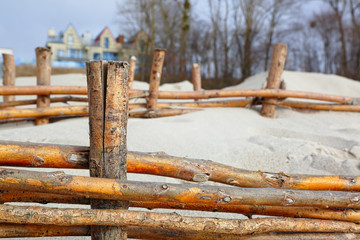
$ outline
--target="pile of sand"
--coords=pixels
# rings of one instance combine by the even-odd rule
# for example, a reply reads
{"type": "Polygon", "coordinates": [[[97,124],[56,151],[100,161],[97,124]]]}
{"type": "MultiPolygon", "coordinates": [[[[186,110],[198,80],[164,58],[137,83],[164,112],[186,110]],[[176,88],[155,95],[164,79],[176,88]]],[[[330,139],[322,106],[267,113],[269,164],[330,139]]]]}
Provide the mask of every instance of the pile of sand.
{"type": "MultiPolygon", "coordinates": [[[[360,161],[360,113],[332,112],[301,112],[283,108],[277,108],[275,119],[262,118],[259,114],[258,109],[238,108],[212,108],[180,116],[154,119],[129,119],[128,126],[128,150],[134,151],[155,152],[161,151],[171,155],[186,157],[208,159],[240,168],[267,171],[304,174],[360,175],[359,165],[360,161]]],[[[35,142],[80,145],[89,145],[89,135],[88,118],[66,120],[43,126],[34,126],[30,124],[19,124],[2,126],[0,130],[0,139],[35,142]]],[[[309,73],[285,72],[283,78],[287,84],[287,89],[308,91],[358,97],[360,93],[360,83],[339,76],[309,73]]],[[[86,85],[85,75],[77,74],[52,76],[52,85],[86,85]]],[[[262,73],[248,79],[241,84],[230,88],[237,89],[257,89],[261,87],[268,74],[262,73]]],[[[182,181],[167,178],[129,174],[129,180],[180,182],[182,181]]],[[[173,90],[177,91],[192,90],[192,86],[189,82],[185,81],[180,83],[162,85],[161,90],[173,90]]],[[[17,78],[17,85],[35,85],[35,78],[17,78]]],[[[148,83],[134,82],[134,89],[148,89],[148,83]]],[[[216,216],[224,216],[240,218],[238,214],[216,214],[216,216]]],[[[87,171],[68,171],[73,174],[87,175],[87,171]]],[[[191,213],[184,211],[185,215],[196,215],[196,212],[191,213]]],[[[208,215],[215,216],[210,212],[208,215]]]]}

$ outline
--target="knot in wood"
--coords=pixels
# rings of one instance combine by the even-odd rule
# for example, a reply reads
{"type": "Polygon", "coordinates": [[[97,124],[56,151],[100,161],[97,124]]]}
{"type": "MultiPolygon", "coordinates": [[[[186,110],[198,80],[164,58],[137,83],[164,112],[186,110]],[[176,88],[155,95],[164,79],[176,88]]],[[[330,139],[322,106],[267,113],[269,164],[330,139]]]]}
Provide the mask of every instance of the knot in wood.
{"type": "Polygon", "coordinates": [[[229,196],[224,196],[226,197],[222,198],[222,201],[228,203],[233,199],[229,196]]]}
{"type": "Polygon", "coordinates": [[[169,188],[168,187],[166,184],[164,184],[160,187],[165,190],[169,188]]]}
{"type": "Polygon", "coordinates": [[[289,178],[289,176],[281,172],[276,174],[277,173],[260,172],[261,177],[263,178],[266,183],[272,187],[279,188],[281,188],[284,184],[289,178]]]}
{"type": "Polygon", "coordinates": [[[284,199],[284,205],[289,206],[289,205],[293,205],[295,203],[295,199],[289,196],[285,196],[284,199]]]}

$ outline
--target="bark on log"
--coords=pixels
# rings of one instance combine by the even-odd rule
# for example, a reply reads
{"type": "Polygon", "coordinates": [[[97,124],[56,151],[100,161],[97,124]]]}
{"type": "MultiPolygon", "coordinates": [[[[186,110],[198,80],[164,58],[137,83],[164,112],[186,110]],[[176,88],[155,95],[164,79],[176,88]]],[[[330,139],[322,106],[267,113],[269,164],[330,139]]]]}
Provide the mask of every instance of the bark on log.
{"type": "MultiPolygon", "coordinates": [[[[194,91],[200,91],[201,89],[201,65],[197,63],[194,63],[192,66],[192,79],[193,87],[194,91]]],[[[196,98],[195,100],[197,100],[196,98]]]]}
{"type": "Polygon", "coordinates": [[[81,106],[76,106],[56,107],[36,108],[30,109],[32,108],[26,109],[9,109],[1,110],[0,113],[0,120],[12,119],[19,118],[26,118],[43,117],[58,116],[77,115],[81,115],[88,114],[88,107],[83,105],[81,106]]]}
{"type": "MultiPolygon", "coordinates": [[[[123,62],[103,62],[99,61],[87,63],[87,70],[89,94],[90,136],[90,173],[91,177],[111,178],[126,180],[126,162],[127,154],[126,139],[128,108],[128,64],[123,62]]],[[[127,239],[126,231],[123,227],[107,226],[103,227],[92,227],[92,239],[96,240],[105,239],[127,239]]],[[[128,201],[93,200],[91,204],[92,208],[97,209],[128,209],[128,201]]]]}
{"type": "Polygon", "coordinates": [[[357,98],[342,96],[326,94],[298,91],[285,90],[273,89],[239,89],[235,90],[206,90],[194,92],[195,91],[159,91],[158,95],[158,99],[205,99],[210,98],[245,97],[254,97],[277,98],[296,98],[318,100],[352,105],[355,104],[359,104],[359,98],[357,98]]]}
{"type": "MultiPolygon", "coordinates": [[[[206,240],[210,239],[217,240],[215,239],[232,240],[265,240],[269,239],[274,240],[286,240],[290,239],[295,240],[353,240],[360,238],[360,234],[342,233],[335,234],[321,233],[306,233],[298,234],[300,233],[292,234],[293,233],[283,234],[272,233],[264,234],[257,234],[248,236],[225,234],[212,234],[197,232],[187,232],[164,229],[157,229],[138,227],[131,227],[127,227],[128,235],[130,238],[143,239],[150,239],[167,240],[170,238],[173,240],[206,240]]],[[[22,224],[0,224],[0,238],[39,237],[71,236],[90,236],[90,227],[86,226],[60,226],[44,225],[22,224]]]]}
{"type": "Polygon", "coordinates": [[[113,179],[73,176],[59,172],[45,173],[41,172],[7,169],[0,169],[0,190],[30,191],[65,195],[82,196],[98,199],[122,201],[142,201],[145,199],[156,202],[165,201],[181,203],[185,204],[190,203],[195,203],[209,205],[215,208],[219,205],[258,205],[281,206],[297,206],[355,208],[360,208],[360,194],[351,192],[319,191],[306,191],[290,190],[268,189],[258,189],[210,186],[203,185],[197,186],[190,184],[171,184],[128,181],[113,179]]]}
{"type": "MultiPolygon", "coordinates": [[[[149,209],[167,209],[190,210],[203,211],[236,213],[245,215],[249,217],[254,215],[275,216],[303,218],[311,218],[343,221],[356,222],[360,222],[360,210],[343,208],[326,208],[304,207],[271,206],[257,205],[218,205],[215,207],[210,205],[191,203],[186,204],[173,202],[160,202],[138,201],[131,201],[129,204],[130,207],[144,208],[149,209]]],[[[0,203],[15,202],[34,202],[44,204],[50,203],[81,204],[90,205],[90,200],[85,197],[79,197],[68,195],[63,195],[22,191],[0,191],[0,203]]]]}
{"type": "MultiPolygon", "coordinates": [[[[0,102],[0,108],[12,107],[28,105],[32,105],[37,103],[37,100],[33,99],[35,100],[22,100],[16,101],[0,102]]],[[[56,103],[60,102],[64,103],[73,102],[88,102],[88,99],[86,98],[70,96],[66,96],[64,97],[50,98],[50,103],[56,103]]]]}
{"type": "Polygon", "coordinates": [[[203,232],[219,234],[228,234],[247,235],[257,233],[264,233],[277,231],[282,232],[296,232],[341,233],[360,233],[360,227],[358,224],[346,222],[327,220],[281,218],[262,218],[246,220],[233,220],[212,218],[190,217],[186,217],[173,213],[157,213],[137,211],[110,210],[90,209],[77,209],[33,207],[28,207],[4,205],[0,205],[0,222],[6,223],[29,224],[55,225],[64,226],[92,225],[131,226],[166,229],[188,232],[203,232]]]}
{"type": "MultiPolygon", "coordinates": [[[[36,60],[37,66],[36,64],[37,74],[37,86],[49,86],[50,84],[51,70],[51,53],[50,49],[46,48],[39,47],[35,49],[36,53],[36,60]]],[[[46,108],[50,107],[50,95],[38,95],[37,98],[37,108],[46,108]]],[[[45,117],[40,117],[42,118],[37,118],[35,121],[35,125],[39,125],[48,124],[49,122],[49,118],[45,117]]]]}
{"type": "Polygon", "coordinates": [[[135,56],[131,56],[130,60],[129,61],[130,66],[129,69],[129,78],[128,82],[129,86],[129,89],[132,89],[133,82],[134,82],[136,66],[136,62],[137,60],[135,56]]]}
{"type": "Polygon", "coordinates": [[[156,107],[157,102],[160,83],[164,59],[166,50],[162,49],[155,49],[154,51],[154,55],[153,59],[151,72],[150,79],[150,83],[149,96],[147,100],[147,108],[150,109],[155,109],[156,107]]]}
{"type": "Polygon", "coordinates": [[[129,116],[133,118],[154,118],[165,117],[181,115],[197,111],[201,110],[199,109],[168,109],[164,108],[166,109],[156,109],[140,111],[134,111],[129,113],[129,116]]]}
{"type": "MultiPolygon", "coordinates": [[[[354,176],[298,175],[291,175],[284,173],[276,173],[257,171],[251,171],[233,167],[208,160],[186,158],[170,156],[164,153],[149,153],[133,152],[129,151],[127,157],[127,171],[133,173],[138,173],[158,175],[197,182],[212,181],[241,187],[258,188],[277,188],[286,189],[309,190],[356,191],[360,191],[360,177],[354,176]]],[[[89,147],[80,146],[45,144],[41,144],[7,141],[0,141],[0,166],[29,167],[56,168],[75,168],[88,169],[89,147]]]]}
{"type": "MultiPolygon", "coordinates": [[[[269,89],[280,89],[281,77],[285,64],[286,57],[287,51],[287,46],[282,44],[275,44],[273,48],[272,58],[270,66],[270,68],[267,80],[267,84],[266,88],[269,89]]],[[[263,105],[261,111],[261,115],[265,117],[272,118],[274,117],[275,111],[275,105],[278,99],[274,98],[266,98],[263,103],[263,105]]]]}
{"type": "MultiPolygon", "coordinates": [[[[15,86],[16,78],[16,70],[15,66],[14,55],[10,54],[2,54],[3,60],[3,68],[2,66],[3,72],[3,86],[15,86]]],[[[3,99],[4,102],[15,101],[15,96],[13,96],[9,95],[11,96],[4,96],[3,99]]]]}

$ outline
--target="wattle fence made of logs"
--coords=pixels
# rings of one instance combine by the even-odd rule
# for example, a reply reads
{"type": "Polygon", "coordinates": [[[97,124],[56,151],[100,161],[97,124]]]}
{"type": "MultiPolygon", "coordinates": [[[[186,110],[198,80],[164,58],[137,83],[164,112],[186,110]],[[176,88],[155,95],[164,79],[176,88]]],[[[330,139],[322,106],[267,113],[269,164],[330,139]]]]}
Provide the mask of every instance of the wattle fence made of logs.
{"type": "MultiPolygon", "coordinates": [[[[0,141],[0,165],[8,168],[0,168],[0,237],[77,236],[90,236],[94,239],[124,239],[128,237],[142,239],[324,239],[335,237],[346,239],[350,236],[360,238],[360,176],[327,176],[295,175],[245,170],[206,160],[177,157],[159,153],[128,152],[126,142],[128,117],[157,117],[169,110],[192,110],[196,107],[236,107],[262,103],[262,115],[272,117],[276,105],[296,107],[309,103],[291,102],[282,98],[306,98],[334,102],[320,105],[343,110],[347,107],[358,107],[356,98],[281,90],[280,78],[286,55],[286,45],[276,45],[273,52],[272,66],[269,74],[267,88],[260,90],[223,90],[201,91],[201,84],[195,84],[195,92],[168,92],[158,91],[165,51],[160,49],[155,51],[149,91],[131,90],[129,82],[134,67],[125,62],[112,62],[96,61],[87,63],[87,88],[46,86],[28,87],[3,86],[0,91],[5,96],[22,94],[37,95],[37,109],[13,109],[15,100],[7,99],[4,103],[11,103],[3,111],[20,111],[49,112],[42,115],[30,115],[39,124],[47,123],[52,108],[41,103],[51,104],[51,94],[88,94],[88,106],[80,106],[89,117],[90,135],[90,146],[77,146],[0,141]],[[157,208],[236,213],[248,216],[247,220],[206,217],[189,217],[174,213],[160,213],[148,211],[132,210],[132,207],[151,209],[157,208]],[[179,184],[127,181],[127,172],[132,173],[157,175],[201,183],[197,184],[179,184]],[[68,175],[61,171],[48,172],[21,170],[9,167],[90,169],[90,177],[68,175]],[[21,202],[79,204],[92,208],[59,208],[40,206],[21,206],[4,204],[10,202],[21,202]],[[206,102],[199,99],[222,97],[257,97],[257,100],[241,100],[206,102]],[[181,103],[157,102],[158,99],[194,99],[197,101],[181,103]],[[129,104],[130,98],[147,97],[147,104],[129,104]],[[251,219],[252,215],[263,215],[272,217],[251,219]],[[222,185],[206,185],[207,181],[217,182],[222,185]],[[147,108],[140,111],[132,111],[141,107],[147,108]]],[[[193,68],[195,78],[200,79],[199,64],[193,68]]],[[[49,73],[38,74],[38,78],[50,79],[49,73]]],[[[71,106],[69,110],[73,116],[77,106],[71,106]]],[[[49,52],[40,48],[37,53],[49,52]]],[[[40,58],[48,62],[46,57],[40,58]]]]}

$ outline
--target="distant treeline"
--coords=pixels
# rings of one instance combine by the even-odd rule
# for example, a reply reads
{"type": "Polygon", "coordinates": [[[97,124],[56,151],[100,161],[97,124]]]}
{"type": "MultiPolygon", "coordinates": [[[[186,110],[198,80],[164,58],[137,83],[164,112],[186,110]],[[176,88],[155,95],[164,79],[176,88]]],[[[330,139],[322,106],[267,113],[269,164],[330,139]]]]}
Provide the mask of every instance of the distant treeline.
{"type": "Polygon", "coordinates": [[[122,30],[132,34],[143,29],[148,35],[149,39],[145,47],[139,63],[141,71],[140,79],[147,80],[152,59],[151,54],[154,48],[167,48],[166,55],[163,82],[173,82],[190,78],[191,64],[196,62],[201,63],[204,83],[208,88],[221,87],[237,83],[254,74],[267,70],[271,58],[272,44],[277,43],[283,43],[288,45],[288,55],[286,65],[287,70],[314,72],[320,72],[345,76],[353,79],[360,80],[360,0],[322,0],[316,1],[278,0],[147,0],[127,1],[122,0],[118,3],[119,19],[122,30]]]}

